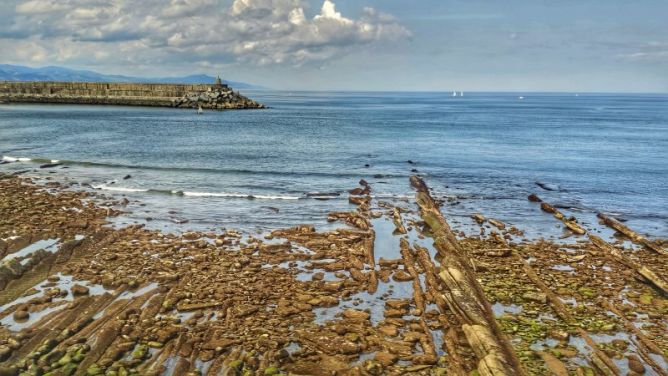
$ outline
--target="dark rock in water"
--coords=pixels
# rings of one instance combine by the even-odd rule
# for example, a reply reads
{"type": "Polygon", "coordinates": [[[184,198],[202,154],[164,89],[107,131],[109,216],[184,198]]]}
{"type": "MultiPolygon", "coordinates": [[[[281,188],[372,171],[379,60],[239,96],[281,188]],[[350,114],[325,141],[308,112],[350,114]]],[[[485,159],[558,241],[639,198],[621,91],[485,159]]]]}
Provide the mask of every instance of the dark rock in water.
{"type": "Polygon", "coordinates": [[[411,172],[415,173],[420,172],[416,169],[411,169],[411,172]]]}
{"type": "Polygon", "coordinates": [[[74,296],[78,296],[87,295],[89,294],[89,288],[85,286],[79,284],[75,284],[71,287],[71,291],[74,296]]]}
{"type": "Polygon", "coordinates": [[[411,160],[407,160],[407,163],[411,164],[415,164],[415,162],[411,160]]]}
{"type": "Polygon", "coordinates": [[[48,163],[46,164],[40,165],[40,168],[43,169],[55,167],[62,165],[62,163],[48,163]]]}
{"type": "Polygon", "coordinates": [[[13,317],[15,321],[19,321],[20,322],[25,321],[28,319],[30,315],[27,311],[23,310],[18,310],[20,311],[15,311],[13,317]]]}
{"type": "Polygon", "coordinates": [[[367,186],[369,185],[367,181],[365,179],[361,179],[359,182],[359,184],[363,186],[367,186]]]}
{"type": "Polygon", "coordinates": [[[372,178],[379,179],[383,178],[386,176],[382,174],[376,174],[372,176],[374,177],[372,178]]]}
{"type": "Polygon", "coordinates": [[[366,168],[370,167],[370,164],[365,164],[364,167],[368,167],[366,168]]]}
{"type": "Polygon", "coordinates": [[[637,374],[644,374],[646,371],[644,366],[640,359],[637,356],[633,355],[629,355],[628,358],[628,363],[629,369],[630,369],[637,374]]]}
{"type": "Polygon", "coordinates": [[[124,176],[123,179],[124,180],[126,180],[132,178],[132,176],[128,174],[129,175],[124,176]]]}
{"type": "Polygon", "coordinates": [[[267,209],[276,213],[278,213],[280,210],[278,208],[269,206],[262,206],[262,208],[267,209]]]}
{"type": "Polygon", "coordinates": [[[532,202],[542,202],[542,201],[538,196],[534,194],[531,194],[528,196],[528,200],[532,202]]]}
{"type": "Polygon", "coordinates": [[[540,182],[535,182],[536,185],[545,190],[550,191],[554,191],[554,189],[548,186],[544,183],[540,182]]]}
{"type": "Polygon", "coordinates": [[[535,182],[536,185],[545,190],[550,191],[564,191],[557,186],[541,182],[535,182]]]}
{"type": "Polygon", "coordinates": [[[4,164],[8,164],[9,162],[5,160],[0,160],[0,165],[4,164]]]}

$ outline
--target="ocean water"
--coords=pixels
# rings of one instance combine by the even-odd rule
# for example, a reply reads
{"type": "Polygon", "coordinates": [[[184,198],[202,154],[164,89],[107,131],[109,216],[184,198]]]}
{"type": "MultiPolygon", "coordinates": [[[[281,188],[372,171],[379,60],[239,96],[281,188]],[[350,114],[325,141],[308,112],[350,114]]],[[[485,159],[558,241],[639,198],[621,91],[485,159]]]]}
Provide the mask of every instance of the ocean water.
{"type": "Polygon", "coordinates": [[[540,236],[559,224],[525,197],[533,192],[594,227],[597,211],[612,214],[633,228],[652,236],[668,237],[668,94],[537,94],[485,93],[466,93],[464,97],[453,97],[448,93],[256,92],[244,93],[272,107],[268,110],[208,112],[198,116],[195,111],[155,108],[50,105],[0,105],[0,153],[4,161],[0,172],[28,171],[24,175],[58,180],[132,201],[124,223],[149,220],[148,225],[158,228],[237,228],[259,231],[301,223],[324,225],[328,211],[350,209],[345,192],[363,178],[371,183],[375,197],[405,205],[415,197],[408,180],[411,174],[420,173],[438,196],[446,201],[443,211],[454,224],[466,224],[471,213],[479,212],[520,227],[530,236],[540,236]],[[39,165],[57,159],[64,165],[40,170],[39,165]]]}

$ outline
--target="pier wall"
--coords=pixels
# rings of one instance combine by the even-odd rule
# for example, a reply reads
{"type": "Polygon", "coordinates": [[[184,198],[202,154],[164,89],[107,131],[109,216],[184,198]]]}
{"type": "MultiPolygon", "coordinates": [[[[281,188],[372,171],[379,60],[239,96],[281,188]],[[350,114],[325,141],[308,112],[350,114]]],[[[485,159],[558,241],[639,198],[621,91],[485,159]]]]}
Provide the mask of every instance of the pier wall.
{"type": "Polygon", "coordinates": [[[201,108],[219,109],[262,108],[262,105],[232,91],[227,85],[195,84],[163,84],[141,83],[110,83],[88,82],[34,82],[0,81],[0,102],[11,103],[45,103],[118,105],[201,108]]]}

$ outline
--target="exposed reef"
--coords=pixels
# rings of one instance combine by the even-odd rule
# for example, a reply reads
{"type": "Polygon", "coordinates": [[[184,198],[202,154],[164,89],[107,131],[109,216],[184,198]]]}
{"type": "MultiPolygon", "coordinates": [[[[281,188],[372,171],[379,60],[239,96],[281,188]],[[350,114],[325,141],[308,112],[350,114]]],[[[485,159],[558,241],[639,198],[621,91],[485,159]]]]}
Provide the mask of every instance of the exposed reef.
{"type": "Polygon", "coordinates": [[[58,183],[34,184],[30,179],[0,174],[0,375],[447,375],[666,375],[668,348],[668,301],[663,289],[668,271],[664,241],[646,238],[604,216],[601,226],[611,226],[624,236],[614,241],[589,234],[599,226],[581,223],[543,205],[567,234],[561,243],[526,239],[519,228],[481,214],[473,214],[481,233],[468,237],[452,228],[428,186],[419,177],[411,177],[416,203],[379,201],[366,181],[348,192],[351,211],[331,213],[327,218],[341,227],[322,232],[307,224],[273,231],[256,237],[229,230],[172,234],[149,230],[138,224],[116,230],[107,226],[108,217],[122,214],[124,200],[68,189],[58,183]]]}

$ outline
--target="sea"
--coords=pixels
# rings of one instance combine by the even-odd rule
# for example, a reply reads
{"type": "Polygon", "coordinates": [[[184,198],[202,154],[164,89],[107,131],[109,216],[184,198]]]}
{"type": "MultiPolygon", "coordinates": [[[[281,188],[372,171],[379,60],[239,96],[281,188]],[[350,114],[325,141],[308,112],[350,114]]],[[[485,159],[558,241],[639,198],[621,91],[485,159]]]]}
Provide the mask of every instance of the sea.
{"type": "Polygon", "coordinates": [[[453,97],[452,93],[247,91],[243,93],[269,106],[265,110],[207,111],[198,116],[196,110],[102,106],[0,104],[0,173],[19,173],[43,181],[59,181],[74,189],[91,190],[118,200],[127,199],[126,213],[112,221],[118,226],[136,223],[167,231],[238,229],[258,233],[308,222],[326,229],[328,212],[355,209],[348,202],[347,190],[357,187],[361,178],[370,183],[375,200],[408,207],[415,201],[408,177],[415,174],[423,178],[443,205],[443,213],[456,230],[475,233],[470,216],[476,212],[517,227],[529,237],[560,237],[561,224],[526,198],[532,193],[561,208],[590,228],[600,228],[595,215],[600,212],[614,216],[633,229],[652,237],[668,237],[668,94],[534,93],[466,93],[453,97]]]}

